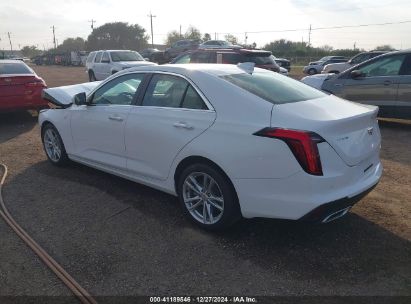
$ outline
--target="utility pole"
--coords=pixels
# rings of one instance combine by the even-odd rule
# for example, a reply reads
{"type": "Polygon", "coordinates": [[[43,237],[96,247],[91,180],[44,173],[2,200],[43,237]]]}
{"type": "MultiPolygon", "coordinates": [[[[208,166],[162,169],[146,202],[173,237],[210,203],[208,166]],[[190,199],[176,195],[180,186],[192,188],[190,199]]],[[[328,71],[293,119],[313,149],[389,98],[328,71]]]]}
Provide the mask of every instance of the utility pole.
{"type": "Polygon", "coordinates": [[[97,21],[93,19],[92,19],[87,22],[91,23],[91,28],[93,32],[94,29],[94,23],[97,21]]]}
{"type": "Polygon", "coordinates": [[[11,54],[13,51],[13,50],[11,38],[11,33],[9,32],[7,33],[8,35],[10,46],[11,54]]]}
{"type": "Polygon", "coordinates": [[[356,49],[356,42],[354,42],[354,46],[353,47],[355,51],[356,49]]]}
{"type": "Polygon", "coordinates": [[[245,32],[245,44],[247,47],[247,41],[248,37],[247,32],[245,32]]]}
{"type": "Polygon", "coordinates": [[[154,48],[153,35],[153,18],[157,17],[154,15],[152,15],[151,11],[149,16],[148,14],[148,17],[150,17],[151,27],[151,36],[152,44],[152,48],[154,48]]]}
{"type": "Polygon", "coordinates": [[[180,24],[180,29],[179,33],[180,35],[180,39],[182,36],[182,26],[180,24]]]}
{"type": "Polygon", "coordinates": [[[309,48],[311,45],[311,35],[312,27],[310,23],[309,31],[308,44],[309,48]]]}
{"type": "Polygon", "coordinates": [[[56,50],[56,44],[55,31],[55,27],[54,24],[51,28],[53,33],[53,41],[54,47],[56,50]]]}

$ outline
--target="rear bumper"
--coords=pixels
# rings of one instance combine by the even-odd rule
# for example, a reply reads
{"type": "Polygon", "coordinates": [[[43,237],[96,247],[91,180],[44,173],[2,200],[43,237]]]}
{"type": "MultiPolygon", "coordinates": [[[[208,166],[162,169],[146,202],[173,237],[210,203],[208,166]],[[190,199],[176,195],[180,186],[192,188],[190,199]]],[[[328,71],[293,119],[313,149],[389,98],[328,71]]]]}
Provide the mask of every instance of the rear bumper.
{"type": "Polygon", "coordinates": [[[262,217],[265,218],[277,218],[293,220],[306,219],[317,220],[321,221],[333,211],[338,211],[344,208],[351,206],[368,193],[372,188],[378,184],[382,174],[382,165],[376,157],[373,167],[364,174],[365,166],[368,162],[361,166],[356,167],[341,175],[337,175],[333,177],[316,177],[303,172],[296,173],[286,178],[272,179],[234,179],[232,180],[238,196],[242,214],[246,218],[262,217]],[[313,212],[318,208],[319,211],[313,212]]]}
{"type": "Polygon", "coordinates": [[[352,197],[347,197],[330,202],[319,206],[314,209],[299,219],[300,220],[313,222],[326,223],[341,217],[345,215],[349,210],[355,204],[359,201],[364,197],[377,186],[378,183],[368,189],[359,194],[352,197]]]}

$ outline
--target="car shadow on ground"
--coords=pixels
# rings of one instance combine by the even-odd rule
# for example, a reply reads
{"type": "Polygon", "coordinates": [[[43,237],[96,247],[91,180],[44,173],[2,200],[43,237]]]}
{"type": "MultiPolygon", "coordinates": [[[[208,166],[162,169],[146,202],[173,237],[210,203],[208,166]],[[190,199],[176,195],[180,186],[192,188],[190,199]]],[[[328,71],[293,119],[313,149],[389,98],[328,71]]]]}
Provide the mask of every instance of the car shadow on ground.
{"type": "Polygon", "coordinates": [[[0,144],[31,130],[37,123],[37,115],[33,115],[27,111],[22,112],[0,113],[0,144]]]}
{"type": "MultiPolygon", "coordinates": [[[[216,254],[229,254],[233,259],[233,265],[246,269],[256,264],[262,273],[249,272],[250,280],[259,275],[263,277],[274,273],[278,275],[290,276],[303,282],[308,286],[314,281],[335,282],[344,286],[364,285],[377,286],[383,281],[382,290],[369,290],[368,294],[408,294],[411,275],[410,259],[411,242],[352,212],[344,218],[325,225],[291,221],[262,219],[243,220],[234,226],[223,232],[209,232],[199,229],[183,216],[176,198],[145,186],[122,179],[79,164],[72,164],[63,168],[54,167],[46,161],[42,161],[29,168],[9,181],[10,186],[25,183],[34,178],[33,187],[39,188],[47,186],[58,190],[58,197],[62,198],[61,204],[70,203],[74,183],[79,186],[75,190],[78,199],[79,191],[84,196],[81,205],[86,211],[90,187],[99,192],[109,194],[112,203],[121,202],[122,209],[126,214],[128,209],[138,211],[146,221],[132,223],[136,227],[124,226],[116,229],[146,230],[153,235],[148,244],[141,241],[137,242],[139,248],[147,246],[146,251],[155,250],[150,244],[161,234],[170,236],[161,247],[173,251],[173,247],[186,246],[199,240],[208,239],[205,249],[216,254]],[[162,233],[155,232],[158,228],[162,233]]],[[[35,196],[31,194],[31,203],[25,210],[17,212],[29,213],[36,207],[36,214],[49,207],[50,202],[43,195],[41,206],[37,204],[35,196]]],[[[122,214],[105,219],[100,225],[116,225],[125,220],[122,214]]],[[[203,262],[208,266],[210,257],[198,255],[195,259],[196,264],[203,262]]],[[[229,265],[223,265],[221,271],[239,271],[229,265]]],[[[127,243],[121,250],[134,252],[133,245],[127,243]]],[[[184,250],[181,255],[187,255],[187,264],[191,263],[190,251],[184,250]]],[[[103,240],[99,246],[98,235],[95,239],[96,247],[107,247],[103,240]]],[[[98,209],[95,213],[90,213],[94,221],[98,221],[98,209]]],[[[370,198],[365,197],[359,204],[370,204],[370,198]]],[[[6,187],[7,193],[13,192],[13,187],[6,187]]],[[[29,225],[36,225],[35,220],[29,225]]]]}

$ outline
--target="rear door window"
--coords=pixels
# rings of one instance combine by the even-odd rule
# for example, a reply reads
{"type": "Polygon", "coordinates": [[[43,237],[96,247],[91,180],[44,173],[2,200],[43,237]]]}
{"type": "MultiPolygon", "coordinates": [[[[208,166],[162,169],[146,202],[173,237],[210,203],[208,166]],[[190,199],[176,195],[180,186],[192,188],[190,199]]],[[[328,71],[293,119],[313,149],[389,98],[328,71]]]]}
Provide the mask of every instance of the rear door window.
{"type": "Polygon", "coordinates": [[[253,62],[257,65],[268,65],[275,64],[273,59],[270,54],[265,55],[259,54],[244,54],[243,57],[243,62],[253,62]]]}
{"type": "Polygon", "coordinates": [[[201,97],[189,83],[189,82],[182,78],[177,76],[164,74],[155,74],[152,78],[146,92],[142,102],[142,106],[166,107],[173,108],[202,109],[208,109],[201,97]]]}
{"type": "Polygon", "coordinates": [[[98,52],[94,60],[95,63],[99,63],[102,57],[102,52],[98,52]]]}
{"type": "Polygon", "coordinates": [[[106,63],[110,62],[110,60],[108,52],[104,52],[102,57],[101,61],[106,63]]]}

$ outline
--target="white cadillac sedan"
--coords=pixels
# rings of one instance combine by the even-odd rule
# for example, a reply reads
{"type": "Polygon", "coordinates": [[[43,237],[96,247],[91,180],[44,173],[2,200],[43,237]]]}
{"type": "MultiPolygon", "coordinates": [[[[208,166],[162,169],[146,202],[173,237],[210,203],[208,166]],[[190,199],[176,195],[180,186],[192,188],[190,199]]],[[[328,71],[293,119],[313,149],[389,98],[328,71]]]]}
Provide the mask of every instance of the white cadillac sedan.
{"type": "Polygon", "coordinates": [[[150,186],[178,197],[185,212],[195,223],[206,229],[222,229],[243,217],[248,218],[258,217],[316,221],[325,223],[345,215],[352,206],[378,183],[382,173],[382,166],[379,158],[380,146],[380,135],[377,119],[378,107],[361,105],[328,95],[290,78],[243,63],[238,65],[204,64],[150,66],[128,69],[115,74],[104,81],[43,90],[43,96],[57,107],[42,111],[39,118],[42,139],[48,159],[55,165],[61,165],[71,160],[150,186]]]}

